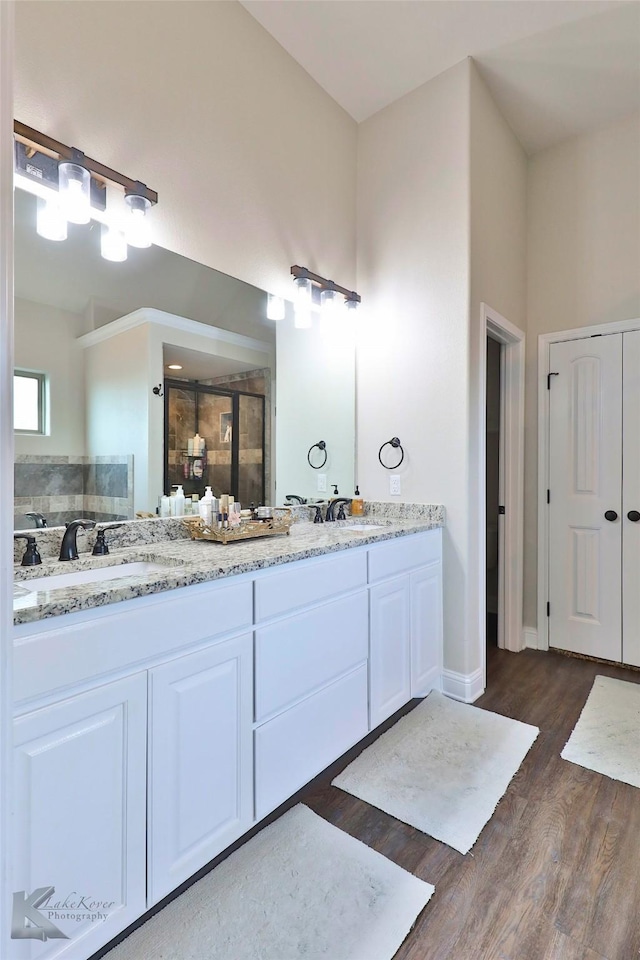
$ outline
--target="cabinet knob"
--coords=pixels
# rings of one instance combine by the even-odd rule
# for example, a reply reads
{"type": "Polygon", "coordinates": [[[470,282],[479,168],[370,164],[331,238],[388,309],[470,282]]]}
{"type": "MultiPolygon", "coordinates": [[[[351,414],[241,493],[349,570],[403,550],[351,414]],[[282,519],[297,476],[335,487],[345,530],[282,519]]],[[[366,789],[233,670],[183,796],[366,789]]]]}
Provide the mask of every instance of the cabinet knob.
{"type": "Polygon", "coordinates": [[[605,519],[612,522],[618,519],[618,515],[616,511],[612,510],[607,510],[604,514],[605,519]]]}
{"type": "Polygon", "coordinates": [[[635,522],[640,521],[640,512],[636,510],[632,510],[628,512],[627,516],[630,521],[635,522]]]}

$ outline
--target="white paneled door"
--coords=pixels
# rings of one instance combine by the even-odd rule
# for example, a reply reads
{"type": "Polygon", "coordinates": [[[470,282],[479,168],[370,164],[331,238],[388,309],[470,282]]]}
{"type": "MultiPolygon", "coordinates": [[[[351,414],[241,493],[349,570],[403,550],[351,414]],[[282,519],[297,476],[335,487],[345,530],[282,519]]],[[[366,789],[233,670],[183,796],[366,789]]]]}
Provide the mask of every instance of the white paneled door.
{"type": "Polygon", "coordinates": [[[634,522],[634,510],[640,510],[640,403],[638,392],[638,371],[640,356],[640,332],[592,337],[550,345],[549,608],[549,642],[552,647],[606,659],[640,665],[639,610],[640,522],[634,522]]]}

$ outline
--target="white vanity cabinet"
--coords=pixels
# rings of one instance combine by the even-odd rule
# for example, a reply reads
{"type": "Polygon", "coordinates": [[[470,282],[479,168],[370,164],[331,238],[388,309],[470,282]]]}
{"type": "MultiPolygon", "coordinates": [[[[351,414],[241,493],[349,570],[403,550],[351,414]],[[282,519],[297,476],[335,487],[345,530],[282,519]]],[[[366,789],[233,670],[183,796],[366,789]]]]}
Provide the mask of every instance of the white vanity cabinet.
{"type": "Polygon", "coordinates": [[[148,906],[153,905],[248,830],[253,821],[252,680],[252,634],[246,633],[168,662],[149,671],[149,841],[148,906]]]}
{"type": "Polygon", "coordinates": [[[308,562],[255,580],[256,629],[255,634],[255,801],[258,820],[277,807],[368,732],[368,616],[366,578],[366,550],[355,550],[308,562]]]}
{"type": "Polygon", "coordinates": [[[425,696],[430,690],[440,686],[442,667],[442,606],[441,529],[435,529],[424,533],[372,546],[369,551],[368,572],[370,596],[369,716],[371,729],[375,728],[413,697],[425,696]]]}
{"type": "Polygon", "coordinates": [[[12,891],[24,891],[27,898],[38,888],[51,887],[55,890],[39,909],[68,939],[53,938],[46,941],[11,939],[11,960],[58,957],[83,960],[145,912],[146,900],[146,759],[147,681],[143,672],[19,716],[14,723],[14,800],[12,874],[12,891]]]}
{"type": "Polygon", "coordinates": [[[296,792],[413,697],[440,686],[442,647],[441,530],[435,529],[305,559],[17,627],[14,642],[15,757],[16,785],[12,890],[30,893],[43,886],[55,887],[55,902],[76,895],[109,904],[105,920],[55,920],[69,939],[12,940],[9,960],[84,960],[296,792]]]}

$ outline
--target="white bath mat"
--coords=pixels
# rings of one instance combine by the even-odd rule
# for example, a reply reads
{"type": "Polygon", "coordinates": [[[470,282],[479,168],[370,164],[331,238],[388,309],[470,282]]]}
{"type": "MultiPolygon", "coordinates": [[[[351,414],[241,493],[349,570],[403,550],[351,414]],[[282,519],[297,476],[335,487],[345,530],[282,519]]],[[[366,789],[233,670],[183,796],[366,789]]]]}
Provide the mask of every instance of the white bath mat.
{"type": "Polygon", "coordinates": [[[539,732],[536,727],[451,700],[434,690],[420,705],[400,720],[368,748],[333,781],[335,785],[463,853],[471,849],[539,732]]]}
{"type": "Polygon", "coordinates": [[[598,675],[576,725],[561,755],[564,759],[623,782],[640,788],[640,684],[615,679],[598,675]]]}
{"type": "Polygon", "coordinates": [[[303,960],[391,960],[435,889],[319,817],[300,804],[259,833],[110,952],[107,960],[303,960]]]}

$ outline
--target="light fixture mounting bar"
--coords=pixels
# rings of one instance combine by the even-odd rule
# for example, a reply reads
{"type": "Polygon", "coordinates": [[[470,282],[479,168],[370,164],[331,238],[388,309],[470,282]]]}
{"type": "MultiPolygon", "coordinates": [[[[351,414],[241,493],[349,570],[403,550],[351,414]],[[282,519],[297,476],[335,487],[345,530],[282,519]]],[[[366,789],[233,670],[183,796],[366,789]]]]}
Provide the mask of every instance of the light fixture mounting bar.
{"type": "Polygon", "coordinates": [[[344,295],[346,299],[352,302],[361,303],[361,297],[354,291],[349,290],[305,268],[297,265],[292,265],[290,271],[292,276],[296,279],[308,279],[315,283],[319,284],[323,289],[329,289],[334,290],[344,295]]]}
{"type": "MultiPolygon", "coordinates": [[[[14,119],[14,135],[16,139],[25,144],[60,160],[73,162],[76,156],[74,149],[14,119]]],[[[85,155],[82,162],[95,179],[118,184],[125,188],[125,193],[130,193],[142,196],[152,204],[156,204],[158,200],[158,194],[139,181],[133,180],[95,160],[85,155]]]]}

